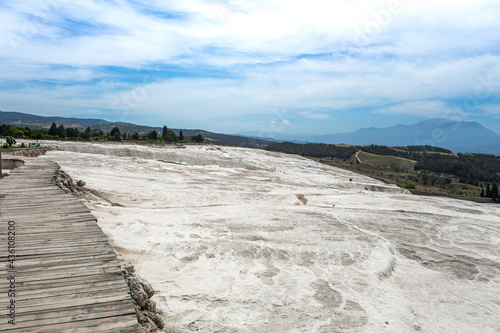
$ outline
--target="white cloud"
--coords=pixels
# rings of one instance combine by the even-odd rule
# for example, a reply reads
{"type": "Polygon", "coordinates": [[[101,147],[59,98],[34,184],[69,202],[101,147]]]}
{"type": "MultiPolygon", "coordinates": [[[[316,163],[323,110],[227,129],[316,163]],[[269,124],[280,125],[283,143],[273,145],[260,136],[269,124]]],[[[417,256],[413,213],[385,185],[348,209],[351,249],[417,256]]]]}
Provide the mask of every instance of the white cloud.
{"type": "MultiPolygon", "coordinates": [[[[344,110],[373,110],[382,115],[406,114],[425,117],[450,112],[472,112],[460,106],[469,98],[476,98],[476,90],[482,77],[493,76],[496,82],[500,76],[500,57],[498,53],[500,22],[500,5],[494,0],[464,1],[443,0],[430,2],[400,0],[398,10],[390,12],[390,4],[399,1],[375,0],[339,1],[259,0],[255,1],[191,0],[172,2],[154,0],[144,4],[134,1],[58,0],[59,6],[43,7],[46,2],[20,0],[1,5],[0,48],[0,107],[27,111],[44,110],[63,113],[67,110],[112,110],[121,116],[178,117],[179,124],[190,123],[199,128],[191,118],[206,124],[223,117],[264,114],[277,107],[288,107],[304,119],[327,121],[344,110]],[[165,77],[152,89],[132,70],[158,66],[174,69],[176,76],[188,71],[184,78],[165,77]],[[360,29],[369,39],[368,43],[358,43],[356,29],[360,29]],[[110,67],[125,67],[131,74],[116,75],[110,67]],[[115,102],[123,97],[131,98],[133,107],[115,102]],[[378,23],[377,33],[369,32],[378,23]],[[48,83],[61,84],[48,88],[48,83]]],[[[485,110],[495,110],[495,93],[475,104],[491,104],[485,110]]]]}
{"type": "Polygon", "coordinates": [[[330,117],[329,115],[322,113],[312,112],[306,111],[302,111],[304,112],[298,112],[300,113],[298,114],[304,118],[318,120],[322,120],[329,119],[330,117]]]}
{"type": "Polygon", "coordinates": [[[375,110],[374,109],[374,113],[379,114],[385,115],[398,114],[415,115],[430,118],[452,118],[458,115],[466,115],[461,109],[442,101],[413,101],[375,110]]]}
{"type": "Polygon", "coordinates": [[[272,124],[275,126],[283,126],[287,127],[291,125],[291,122],[288,120],[284,120],[282,121],[272,121],[272,124]]]}

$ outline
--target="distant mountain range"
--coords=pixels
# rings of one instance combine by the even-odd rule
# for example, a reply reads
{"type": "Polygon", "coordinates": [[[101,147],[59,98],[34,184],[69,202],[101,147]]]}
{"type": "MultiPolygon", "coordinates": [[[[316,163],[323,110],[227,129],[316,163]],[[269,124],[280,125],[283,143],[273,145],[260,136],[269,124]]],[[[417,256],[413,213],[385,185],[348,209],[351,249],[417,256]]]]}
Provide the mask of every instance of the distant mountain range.
{"type": "Polygon", "coordinates": [[[452,150],[454,152],[467,152],[486,153],[500,155],[500,135],[484,127],[480,124],[476,122],[460,121],[453,121],[445,119],[432,119],[409,125],[398,125],[386,128],[363,128],[352,133],[348,133],[319,136],[315,139],[319,142],[332,143],[337,143],[342,142],[357,145],[362,145],[373,144],[391,146],[424,145],[436,146],[452,150]]]}
{"type": "Polygon", "coordinates": [[[319,143],[342,143],[354,145],[368,145],[372,144],[390,146],[427,145],[435,146],[445,148],[457,152],[465,152],[482,153],[500,155],[500,135],[484,127],[480,124],[476,122],[462,121],[454,121],[446,119],[431,119],[410,125],[398,125],[386,128],[363,128],[353,132],[347,133],[340,133],[327,135],[295,137],[275,136],[274,139],[280,141],[304,142],[319,143]]]}
{"type": "MultiPolygon", "coordinates": [[[[89,126],[93,129],[99,129],[105,131],[110,131],[113,127],[118,126],[122,132],[133,133],[133,132],[144,133],[148,133],[155,130],[161,133],[163,127],[153,127],[123,122],[111,122],[101,119],[66,118],[64,117],[47,117],[17,112],[10,112],[0,111],[0,124],[8,124],[12,126],[25,127],[29,127],[34,129],[49,128],[54,121],[58,125],[63,125],[67,128],[69,127],[84,130],[89,126]]],[[[185,136],[192,136],[200,134],[204,137],[205,141],[221,145],[227,145],[245,147],[259,148],[264,147],[275,142],[263,140],[258,138],[251,138],[242,136],[214,133],[198,129],[182,129],[185,136]]],[[[178,134],[181,129],[172,129],[178,134]]]]}
{"type": "MultiPolygon", "coordinates": [[[[273,138],[261,138],[251,133],[246,133],[238,135],[230,135],[215,133],[197,129],[193,130],[183,129],[184,135],[193,135],[202,134],[207,141],[217,144],[247,147],[263,147],[277,141],[308,142],[313,142],[337,144],[342,143],[354,145],[368,145],[372,144],[390,146],[427,145],[441,147],[457,152],[468,152],[500,155],[500,135],[484,127],[477,122],[461,121],[454,121],[446,119],[431,119],[410,125],[398,125],[386,128],[363,128],[354,132],[315,136],[290,137],[277,135],[273,138]]],[[[118,126],[122,132],[149,132],[153,130],[162,131],[161,127],[153,127],[121,122],[111,122],[100,119],[90,119],[55,117],[46,117],[16,112],[6,112],[0,111],[0,124],[4,123],[17,126],[36,128],[49,128],[54,121],[57,125],[62,124],[66,127],[76,127],[83,130],[88,126],[106,131],[110,131],[113,127],[118,126]]],[[[173,129],[178,133],[180,129],[173,129]]]]}

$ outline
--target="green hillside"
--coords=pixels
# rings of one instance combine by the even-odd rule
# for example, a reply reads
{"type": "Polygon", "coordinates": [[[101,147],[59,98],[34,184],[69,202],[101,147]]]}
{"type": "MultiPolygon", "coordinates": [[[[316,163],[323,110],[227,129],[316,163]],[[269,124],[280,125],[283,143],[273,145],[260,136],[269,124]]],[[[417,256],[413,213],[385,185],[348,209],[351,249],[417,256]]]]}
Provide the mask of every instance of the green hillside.
{"type": "Polygon", "coordinates": [[[397,170],[404,171],[413,171],[415,166],[417,162],[413,160],[403,158],[394,156],[382,155],[378,155],[364,152],[360,150],[356,155],[360,162],[360,163],[369,164],[390,168],[397,170]]]}

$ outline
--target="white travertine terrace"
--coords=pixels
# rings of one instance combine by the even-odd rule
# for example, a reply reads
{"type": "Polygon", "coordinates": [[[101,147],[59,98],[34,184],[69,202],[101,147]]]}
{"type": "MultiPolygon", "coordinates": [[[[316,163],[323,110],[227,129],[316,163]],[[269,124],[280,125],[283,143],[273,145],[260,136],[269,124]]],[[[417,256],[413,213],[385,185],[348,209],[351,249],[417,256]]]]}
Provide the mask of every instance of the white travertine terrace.
{"type": "Polygon", "coordinates": [[[482,204],[446,198],[414,196],[403,190],[364,176],[322,165],[301,157],[250,149],[209,146],[166,147],[52,142],[52,146],[58,149],[43,156],[56,162],[75,179],[83,179],[94,194],[85,200],[116,251],[133,264],[139,274],[150,282],[157,291],[154,297],[163,315],[166,332],[420,332],[500,332],[500,205],[482,204]]]}

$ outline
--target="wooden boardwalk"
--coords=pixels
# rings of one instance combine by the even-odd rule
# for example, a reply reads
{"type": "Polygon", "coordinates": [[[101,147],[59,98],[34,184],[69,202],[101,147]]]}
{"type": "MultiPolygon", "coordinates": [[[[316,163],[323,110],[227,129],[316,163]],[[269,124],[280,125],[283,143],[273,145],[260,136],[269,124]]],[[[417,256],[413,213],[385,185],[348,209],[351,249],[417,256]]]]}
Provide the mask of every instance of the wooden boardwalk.
{"type": "Polygon", "coordinates": [[[95,218],[81,202],[50,182],[58,165],[41,158],[21,158],[27,161],[25,165],[16,169],[7,177],[0,179],[0,257],[2,268],[0,272],[0,331],[17,332],[141,332],[127,285],[119,269],[117,259],[95,218]],[[9,262],[8,244],[15,246],[15,260],[9,262]],[[13,312],[8,308],[11,304],[15,305],[13,318],[8,316],[13,312]],[[10,244],[8,237],[9,225],[15,236],[11,233],[10,244]],[[8,321],[14,320],[15,326],[8,321]]]}

